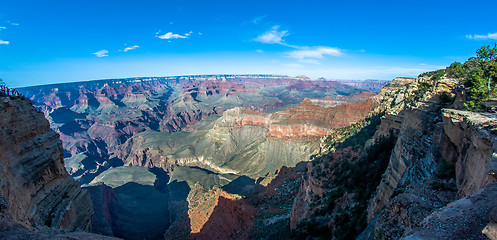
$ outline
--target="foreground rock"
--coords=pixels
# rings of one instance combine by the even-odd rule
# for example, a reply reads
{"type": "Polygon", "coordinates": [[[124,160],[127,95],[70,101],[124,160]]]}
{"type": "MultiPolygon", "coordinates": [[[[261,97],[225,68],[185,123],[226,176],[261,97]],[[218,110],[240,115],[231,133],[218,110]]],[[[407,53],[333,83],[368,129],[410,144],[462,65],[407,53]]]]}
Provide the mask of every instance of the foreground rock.
{"type": "Polygon", "coordinates": [[[83,191],[65,170],[62,158],[62,146],[57,134],[50,130],[48,122],[44,117],[43,113],[37,112],[30,102],[19,98],[0,97],[0,116],[2,116],[0,138],[0,154],[2,183],[0,187],[1,195],[6,205],[2,212],[3,218],[17,222],[29,228],[44,226],[73,230],[88,230],[91,216],[93,212],[89,194],[83,191]]]}
{"type": "Polygon", "coordinates": [[[379,104],[369,116],[379,116],[349,127],[335,130],[321,141],[321,154],[309,165],[293,207],[290,225],[296,237],[317,236],[330,236],[334,239],[348,239],[358,237],[362,239],[398,239],[404,237],[408,239],[475,239],[494,238],[496,226],[490,211],[496,207],[494,182],[497,171],[497,143],[497,116],[493,113],[477,113],[457,110],[462,104],[463,96],[457,79],[422,77],[414,79],[397,78],[371,99],[379,104]],[[367,229],[359,235],[358,229],[367,229]]]}
{"type": "Polygon", "coordinates": [[[76,240],[80,239],[83,240],[116,240],[116,238],[93,234],[85,232],[79,232],[59,233],[52,231],[48,230],[42,231],[38,231],[34,232],[29,230],[20,224],[15,223],[8,221],[0,220],[0,239],[9,240],[18,240],[22,239],[37,240],[76,240]]]}
{"type": "Polygon", "coordinates": [[[488,223],[490,214],[493,208],[497,207],[497,183],[491,183],[471,196],[458,200],[435,212],[423,220],[420,224],[421,226],[413,231],[414,233],[402,238],[403,240],[426,239],[487,239],[488,236],[491,239],[495,239],[495,235],[489,235],[485,236],[482,231],[488,223]]]}
{"type": "Polygon", "coordinates": [[[89,194],[81,189],[65,169],[62,157],[62,145],[57,133],[50,130],[48,121],[44,118],[44,114],[39,112],[32,106],[30,101],[22,97],[0,96],[0,177],[0,198],[1,202],[0,213],[2,239],[44,239],[48,238],[63,239],[85,239],[91,235],[75,234],[52,236],[58,233],[63,234],[63,231],[88,231],[90,227],[90,219],[93,214],[93,210],[89,194]],[[48,233],[39,234],[40,230],[48,233]],[[39,232],[30,232],[35,229],[39,232]]]}

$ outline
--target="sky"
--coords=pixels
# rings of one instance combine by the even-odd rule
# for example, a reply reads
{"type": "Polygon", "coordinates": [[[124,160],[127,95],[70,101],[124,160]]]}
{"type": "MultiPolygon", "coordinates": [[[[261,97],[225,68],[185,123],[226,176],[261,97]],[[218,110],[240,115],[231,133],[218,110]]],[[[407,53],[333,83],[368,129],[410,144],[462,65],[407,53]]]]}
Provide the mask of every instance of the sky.
{"type": "Polygon", "coordinates": [[[376,0],[324,1],[308,0],[304,1],[238,0],[223,1],[209,0],[156,1],[146,0],[135,1],[121,0],[0,0],[0,77],[8,86],[15,87],[111,78],[184,75],[199,74],[281,74],[293,76],[305,75],[313,79],[324,77],[328,79],[375,79],[390,80],[399,76],[414,77],[423,72],[443,68],[455,61],[463,62],[475,54],[476,50],[484,45],[494,45],[497,40],[497,22],[495,15],[497,4],[496,0],[448,1],[443,0],[391,1],[376,0]]]}

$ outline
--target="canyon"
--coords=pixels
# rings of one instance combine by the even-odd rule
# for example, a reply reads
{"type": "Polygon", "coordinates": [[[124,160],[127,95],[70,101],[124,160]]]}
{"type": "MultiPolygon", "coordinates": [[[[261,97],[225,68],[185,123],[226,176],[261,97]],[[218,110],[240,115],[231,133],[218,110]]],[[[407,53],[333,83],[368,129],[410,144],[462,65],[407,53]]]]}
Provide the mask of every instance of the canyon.
{"type": "MultiPolygon", "coordinates": [[[[259,214],[252,200],[245,200],[250,196],[261,195],[272,182],[282,166],[294,167],[319,151],[319,139],[334,129],[352,124],[364,118],[376,104],[369,100],[374,93],[336,81],[321,80],[311,81],[304,78],[268,75],[209,75],[153,78],[116,79],[30,87],[20,89],[48,119],[53,130],[59,134],[64,147],[64,158],[66,169],[91,195],[95,210],[92,232],[130,239],[156,239],[165,234],[168,238],[214,236],[201,227],[217,224],[198,214],[203,211],[207,216],[214,211],[225,217],[239,211],[249,211],[251,216],[259,214]],[[214,204],[206,210],[194,209],[205,196],[204,204],[214,204]],[[223,210],[213,209],[219,204],[224,204],[223,210]],[[230,213],[223,212],[231,206],[235,209],[230,213]],[[151,207],[164,210],[150,212],[151,207]],[[146,199],[140,196],[145,194],[151,197],[146,199]],[[142,182],[144,176],[151,180],[142,182]],[[150,169],[148,175],[143,169],[150,169]]],[[[288,220],[291,198],[289,194],[285,207],[269,214],[267,221],[288,220]]],[[[243,225],[260,224],[252,216],[250,220],[226,229],[227,236],[243,225]]],[[[368,81],[365,87],[378,91],[380,82],[368,81]]],[[[248,237],[251,228],[247,228],[242,236],[248,237]]],[[[298,178],[290,178],[294,185],[298,178]]]]}
{"type": "Polygon", "coordinates": [[[5,96],[0,110],[11,117],[2,121],[2,169],[16,169],[3,172],[2,197],[7,200],[7,208],[2,208],[0,228],[6,234],[22,230],[23,234],[59,236],[90,234],[70,231],[90,231],[101,236],[129,239],[395,239],[496,239],[497,225],[496,179],[497,163],[495,149],[497,116],[495,112],[471,112],[463,109],[466,93],[459,80],[446,74],[438,78],[426,75],[415,78],[397,78],[388,83],[383,81],[332,81],[273,75],[208,75],[148,78],[115,79],[29,87],[18,90],[26,97],[5,96]],[[17,186],[24,189],[19,197],[9,194],[17,186]]]}

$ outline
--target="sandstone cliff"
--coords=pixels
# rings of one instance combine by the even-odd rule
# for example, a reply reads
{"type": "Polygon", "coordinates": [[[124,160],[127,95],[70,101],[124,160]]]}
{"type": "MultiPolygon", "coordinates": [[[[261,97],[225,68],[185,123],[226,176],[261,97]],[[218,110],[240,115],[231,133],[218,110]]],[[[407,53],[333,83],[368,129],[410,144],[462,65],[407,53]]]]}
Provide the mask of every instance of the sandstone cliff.
{"type": "MultiPolygon", "coordinates": [[[[0,216],[3,230],[8,232],[13,231],[10,237],[21,236],[37,239],[49,236],[37,233],[31,233],[27,230],[42,230],[50,227],[56,231],[66,230],[71,231],[88,231],[90,227],[90,219],[93,214],[93,210],[89,194],[81,189],[65,169],[62,157],[62,145],[57,133],[51,130],[48,121],[44,118],[44,114],[37,111],[32,105],[30,101],[22,97],[0,96],[0,103],[0,180],[0,198],[2,203],[0,211],[0,216]]],[[[60,235],[59,239],[67,238],[60,235]]]]}
{"type": "MultiPolygon", "coordinates": [[[[476,113],[451,109],[440,110],[441,107],[445,107],[442,95],[449,93],[455,96],[457,81],[443,78],[431,86],[423,96],[406,107],[400,112],[403,116],[399,130],[399,136],[387,169],[368,208],[368,218],[374,226],[372,231],[372,235],[383,238],[398,238],[419,227],[428,226],[426,222],[430,215],[439,208],[459,198],[471,195],[493,181],[492,174],[495,170],[493,134],[497,117],[491,113],[476,113]],[[376,213],[378,218],[372,219],[376,213]]],[[[452,238],[467,236],[477,237],[488,222],[488,212],[482,211],[477,218],[485,224],[481,227],[473,225],[464,232],[446,234],[445,237],[452,238]]],[[[412,83],[414,88],[419,88],[427,79],[421,78],[412,83]]],[[[415,94],[417,91],[406,95],[407,99],[415,94]]],[[[486,208],[491,210],[493,204],[489,203],[486,208]]],[[[383,129],[392,127],[388,126],[383,129]]]]}
{"type": "Polygon", "coordinates": [[[355,230],[369,225],[358,239],[396,239],[409,235],[408,239],[428,239],[483,238],[482,229],[488,237],[495,233],[495,221],[491,220],[490,211],[497,206],[491,201],[493,188],[487,185],[495,180],[496,166],[494,140],[497,116],[492,113],[475,113],[445,108],[460,107],[464,98],[457,79],[421,77],[415,79],[397,78],[386,86],[372,99],[378,106],[369,113],[372,118],[349,127],[333,130],[331,134],[322,139],[320,155],[308,166],[309,170],[304,177],[293,207],[290,225],[297,237],[308,235],[318,236],[326,234],[338,239],[347,239],[360,234],[355,230]],[[480,209],[459,221],[449,220],[458,214],[473,208],[480,209]],[[386,148],[379,148],[386,137],[395,140],[386,148]],[[366,161],[375,151],[381,153],[371,162],[366,161]],[[451,222],[458,226],[470,225],[466,229],[450,228],[451,222]],[[466,196],[469,200],[461,200],[451,205],[447,204],[466,196]],[[364,164],[369,165],[369,171],[363,171],[364,164]],[[375,120],[374,116],[381,116],[380,122],[375,120]],[[448,205],[446,210],[436,210],[448,205]],[[363,183],[356,175],[362,176],[363,183]],[[374,173],[379,170],[379,176],[374,173]]]}
{"type": "Polygon", "coordinates": [[[404,92],[398,92],[395,101],[399,107],[390,108],[376,135],[383,134],[391,129],[395,130],[399,132],[399,136],[391,157],[389,165],[383,178],[369,207],[368,214],[368,219],[372,218],[376,210],[383,207],[389,200],[397,186],[414,182],[422,181],[430,177],[437,164],[439,154],[433,146],[434,142],[439,142],[443,140],[437,129],[441,126],[436,124],[442,121],[439,111],[442,106],[438,103],[438,98],[441,93],[451,93],[458,81],[448,79],[444,79],[432,84],[430,79],[419,78],[405,84],[406,87],[404,92]],[[423,84],[430,86],[430,89],[420,94],[419,90],[423,84]],[[392,124],[388,118],[400,119],[400,124],[392,124]]]}
{"type": "Polygon", "coordinates": [[[443,157],[449,162],[455,164],[456,176],[456,181],[458,189],[458,197],[465,197],[471,195],[482,188],[489,183],[497,180],[493,177],[497,172],[497,141],[495,137],[497,128],[497,114],[493,113],[479,113],[449,109],[443,110],[444,131],[455,149],[449,149],[453,151],[442,151],[443,157]]]}

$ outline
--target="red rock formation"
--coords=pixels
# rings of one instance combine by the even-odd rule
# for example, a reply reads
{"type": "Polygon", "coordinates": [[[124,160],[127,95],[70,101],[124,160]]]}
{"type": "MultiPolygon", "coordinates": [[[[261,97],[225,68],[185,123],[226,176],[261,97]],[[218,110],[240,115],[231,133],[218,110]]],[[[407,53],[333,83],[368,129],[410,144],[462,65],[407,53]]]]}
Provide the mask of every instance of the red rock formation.
{"type": "Polygon", "coordinates": [[[191,232],[191,239],[247,239],[249,231],[254,220],[255,213],[255,208],[248,203],[248,201],[243,199],[239,196],[227,193],[217,187],[207,190],[197,184],[192,189],[188,197],[189,207],[188,214],[190,218],[191,232]]]}
{"type": "Polygon", "coordinates": [[[284,139],[307,138],[319,138],[329,133],[331,129],[347,126],[355,123],[366,118],[371,110],[376,106],[373,101],[369,99],[365,101],[354,103],[349,103],[327,108],[316,105],[310,99],[306,99],[297,106],[274,113],[262,113],[249,110],[239,109],[230,112],[230,118],[234,118],[235,125],[232,127],[251,126],[261,126],[266,127],[269,131],[268,136],[272,138],[284,139]]]}

